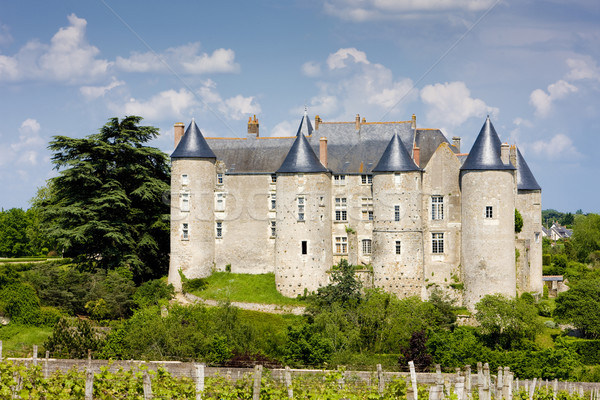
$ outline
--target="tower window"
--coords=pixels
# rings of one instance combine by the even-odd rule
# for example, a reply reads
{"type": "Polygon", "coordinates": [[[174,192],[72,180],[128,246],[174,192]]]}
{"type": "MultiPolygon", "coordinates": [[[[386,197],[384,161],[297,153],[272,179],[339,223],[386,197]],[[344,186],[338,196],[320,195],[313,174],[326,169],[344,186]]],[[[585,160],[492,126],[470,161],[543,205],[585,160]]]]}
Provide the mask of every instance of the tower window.
{"type": "Polygon", "coordinates": [[[432,253],[436,254],[440,254],[444,253],[444,234],[442,233],[432,233],[432,253]]]}
{"type": "Polygon", "coordinates": [[[491,206],[486,206],[485,213],[485,218],[491,219],[492,217],[493,219],[493,207],[491,206]]]}
{"type": "Polygon", "coordinates": [[[220,222],[216,222],[216,237],[218,238],[222,238],[223,236],[223,223],[219,221],[220,222]]]}
{"type": "Polygon", "coordinates": [[[224,193],[217,193],[215,194],[216,198],[215,209],[217,211],[224,211],[225,209],[225,197],[224,193]]]}
{"type": "Polygon", "coordinates": [[[401,241],[395,241],[395,253],[396,255],[400,255],[401,253],[401,241]]]}
{"type": "Polygon", "coordinates": [[[400,221],[400,205],[395,205],[394,208],[394,221],[400,221]]]}
{"type": "Polygon", "coordinates": [[[371,239],[363,239],[362,242],[362,251],[363,255],[371,255],[372,253],[372,243],[371,239]]]}
{"type": "Polygon", "coordinates": [[[535,232],[535,243],[539,243],[540,233],[541,232],[535,232]]]}
{"type": "Polygon", "coordinates": [[[272,237],[276,237],[276,220],[270,220],[270,236],[272,237]]]}
{"type": "Polygon", "coordinates": [[[275,210],[276,208],[276,195],[275,193],[271,193],[270,196],[270,210],[275,210]]]}
{"type": "Polygon", "coordinates": [[[362,200],[361,204],[362,208],[362,219],[365,221],[373,221],[373,199],[370,197],[363,197],[362,200]]]}
{"type": "Polygon", "coordinates": [[[189,240],[189,227],[188,223],[183,223],[182,226],[182,240],[189,240]]]}
{"type": "Polygon", "coordinates": [[[442,220],[444,217],[444,209],[443,196],[439,196],[435,195],[437,196],[431,196],[431,219],[434,220],[442,220]]]}
{"type": "Polygon", "coordinates": [[[271,183],[273,184],[277,182],[277,175],[275,174],[271,174],[271,183]]]}
{"type": "Polygon", "coordinates": [[[335,237],[335,253],[340,254],[347,254],[347,238],[348,237],[345,236],[341,237],[335,237]]]}
{"type": "Polygon", "coordinates": [[[181,181],[182,185],[188,185],[189,183],[189,178],[188,174],[182,174],[181,177],[181,181]]]}
{"type": "Polygon", "coordinates": [[[189,193],[182,193],[181,196],[181,211],[184,212],[189,212],[190,208],[189,207],[189,202],[190,198],[189,197],[189,193]]]}
{"type": "Polygon", "coordinates": [[[299,196],[297,199],[298,215],[297,213],[298,221],[304,221],[305,219],[305,197],[303,196],[299,196]]]}
{"type": "Polygon", "coordinates": [[[223,185],[224,181],[223,175],[222,173],[218,173],[217,176],[217,185],[223,185]]]}
{"type": "Polygon", "coordinates": [[[302,241],[301,244],[301,251],[302,255],[304,255],[308,254],[307,247],[307,241],[302,241]]]}
{"type": "Polygon", "coordinates": [[[335,221],[347,221],[347,199],[345,198],[335,198],[335,221]]]}

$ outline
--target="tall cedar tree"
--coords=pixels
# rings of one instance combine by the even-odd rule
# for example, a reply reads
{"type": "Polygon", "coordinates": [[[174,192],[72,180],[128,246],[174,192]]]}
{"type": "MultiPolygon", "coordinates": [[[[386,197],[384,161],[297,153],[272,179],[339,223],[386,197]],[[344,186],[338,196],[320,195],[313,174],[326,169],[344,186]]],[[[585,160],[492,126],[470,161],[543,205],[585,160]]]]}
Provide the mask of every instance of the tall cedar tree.
{"type": "Polygon", "coordinates": [[[52,162],[60,174],[49,182],[50,193],[38,203],[49,236],[55,239],[66,255],[73,256],[83,270],[129,268],[138,282],[164,275],[168,269],[169,235],[169,207],[165,195],[169,192],[170,169],[166,155],[159,149],[143,145],[158,135],[158,128],[138,125],[142,117],[128,116],[123,119],[113,118],[96,133],[81,139],[55,135],[48,148],[53,152],[52,162]]]}

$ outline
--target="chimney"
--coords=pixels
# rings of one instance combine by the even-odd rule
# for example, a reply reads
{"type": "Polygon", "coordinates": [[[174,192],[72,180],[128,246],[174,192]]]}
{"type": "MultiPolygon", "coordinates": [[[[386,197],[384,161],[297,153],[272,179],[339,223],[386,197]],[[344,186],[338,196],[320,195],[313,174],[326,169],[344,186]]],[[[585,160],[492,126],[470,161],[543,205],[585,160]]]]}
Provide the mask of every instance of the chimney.
{"type": "Polygon", "coordinates": [[[319,116],[320,115],[316,115],[315,118],[315,130],[318,130],[319,129],[319,125],[322,121],[319,116]]]}
{"type": "Polygon", "coordinates": [[[248,129],[247,134],[248,132],[248,137],[252,137],[257,138],[259,137],[259,124],[255,114],[254,117],[249,117],[248,125],[248,129]]]}
{"type": "Polygon", "coordinates": [[[517,159],[516,161],[517,154],[517,150],[516,145],[511,145],[510,148],[510,160],[511,164],[515,167],[517,167],[517,159]]]}
{"type": "Polygon", "coordinates": [[[177,147],[180,141],[184,134],[185,127],[184,123],[180,122],[178,122],[174,124],[174,144],[175,148],[177,147]]]}
{"type": "Polygon", "coordinates": [[[361,115],[357,114],[355,120],[355,128],[356,130],[360,130],[360,116],[361,115]]]}
{"type": "Polygon", "coordinates": [[[509,162],[509,157],[510,147],[508,143],[502,143],[501,148],[501,159],[504,164],[508,164],[509,162]]]}
{"type": "Polygon", "coordinates": [[[411,129],[415,130],[416,128],[416,116],[417,115],[413,114],[411,120],[411,129]]]}
{"type": "Polygon", "coordinates": [[[326,168],[327,168],[328,161],[327,142],[327,138],[325,137],[321,137],[320,140],[320,156],[319,158],[322,165],[326,168]]]}
{"type": "Polygon", "coordinates": [[[414,161],[418,168],[419,166],[420,168],[420,148],[415,145],[413,148],[413,157],[414,161]]]}
{"type": "Polygon", "coordinates": [[[461,138],[457,136],[454,136],[452,139],[452,143],[455,148],[456,146],[457,152],[458,153],[460,153],[460,148],[461,138]]]}

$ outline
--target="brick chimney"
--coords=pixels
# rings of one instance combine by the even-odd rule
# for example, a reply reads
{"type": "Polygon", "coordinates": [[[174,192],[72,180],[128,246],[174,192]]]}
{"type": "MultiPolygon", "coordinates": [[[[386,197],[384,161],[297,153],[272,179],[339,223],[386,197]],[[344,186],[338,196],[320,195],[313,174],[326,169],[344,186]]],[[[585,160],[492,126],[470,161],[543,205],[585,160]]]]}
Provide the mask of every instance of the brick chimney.
{"type": "Polygon", "coordinates": [[[355,120],[355,128],[356,130],[360,130],[360,125],[361,127],[360,120],[360,116],[361,115],[357,114],[355,120]]]}
{"type": "Polygon", "coordinates": [[[413,157],[414,161],[418,168],[419,166],[420,168],[420,148],[415,145],[413,148],[413,157]]]}
{"type": "Polygon", "coordinates": [[[259,137],[259,125],[258,120],[254,114],[253,118],[249,116],[248,127],[248,132],[247,130],[248,137],[252,137],[257,138],[259,137]]]}
{"type": "Polygon", "coordinates": [[[321,137],[320,140],[320,146],[319,151],[320,149],[320,154],[319,158],[322,165],[326,168],[327,168],[328,160],[327,141],[327,137],[321,137]]]}
{"type": "Polygon", "coordinates": [[[460,150],[461,138],[457,136],[455,136],[452,138],[452,142],[453,146],[455,146],[457,150],[457,153],[460,153],[460,150]]]}
{"type": "Polygon", "coordinates": [[[318,130],[319,129],[319,125],[322,121],[320,117],[318,116],[320,115],[316,115],[315,118],[315,130],[318,130]]]}
{"type": "Polygon", "coordinates": [[[510,160],[509,161],[510,153],[510,147],[508,143],[502,143],[501,148],[501,159],[504,164],[508,164],[510,160]]]}
{"type": "Polygon", "coordinates": [[[174,147],[176,148],[184,134],[185,127],[184,123],[180,122],[178,122],[174,124],[174,147]]]}
{"type": "Polygon", "coordinates": [[[510,160],[511,164],[515,167],[517,167],[517,159],[516,161],[517,155],[517,150],[516,145],[511,145],[510,148],[510,160]]]}
{"type": "Polygon", "coordinates": [[[415,130],[416,128],[416,116],[417,115],[413,114],[411,120],[411,129],[415,130]]]}

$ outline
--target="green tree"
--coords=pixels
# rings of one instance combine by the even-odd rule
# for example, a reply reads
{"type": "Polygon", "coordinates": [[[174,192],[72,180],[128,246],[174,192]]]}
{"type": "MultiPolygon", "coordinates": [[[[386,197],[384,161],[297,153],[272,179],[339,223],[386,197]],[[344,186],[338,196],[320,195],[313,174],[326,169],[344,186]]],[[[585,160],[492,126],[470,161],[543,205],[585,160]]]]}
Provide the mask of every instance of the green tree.
{"type": "Polygon", "coordinates": [[[600,338],[600,277],[593,279],[581,279],[566,292],[560,293],[556,301],[556,307],[553,315],[558,322],[563,322],[570,323],[580,330],[589,338],[600,338]]]}
{"type": "Polygon", "coordinates": [[[488,339],[490,345],[499,345],[506,349],[522,347],[528,341],[533,341],[537,332],[541,331],[542,327],[537,318],[537,308],[533,305],[522,299],[518,298],[510,299],[498,294],[484,296],[480,302],[476,304],[476,310],[475,318],[479,322],[481,331],[488,339]]]}
{"type": "Polygon", "coordinates": [[[157,128],[139,125],[141,117],[129,116],[121,120],[113,118],[95,134],[82,138],[55,136],[48,147],[53,153],[52,162],[60,174],[49,181],[49,193],[34,200],[34,205],[39,211],[47,234],[69,255],[73,255],[80,266],[88,270],[126,267],[132,271],[137,281],[163,275],[168,267],[169,235],[168,206],[162,196],[169,191],[170,172],[166,155],[160,150],[144,145],[159,134],[157,128]]]}
{"type": "Polygon", "coordinates": [[[355,275],[355,269],[353,265],[349,264],[346,259],[341,259],[339,263],[332,268],[331,273],[331,282],[329,285],[319,288],[316,294],[313,298],[317,305],[329,305],[333,303],[338,303],[349,306],[356,305],[361,300],[361,289],[362,285],[355,275]]]}
{"type": "Polygon", "coordinates": [[[33,254],[27,233],[27,229],[31,222],[31,216],[20,208],[14,208],[0,212],[0,257],[20,257],[33,254]]]}
{"type": "Polygon", "coordinates": [[[515,228],[515,233],[520,233],[522,229],[523,225],[523,220],[522,216],[519,211],[515,208],[515,222],[514,220],[515,228]]]}
{"type": "Polygon", "coordinates": [[[591,214],[585,215],[577,214],[575,217],[575,222],[573,228],[572,243],[573,251],[579,262],[587,262],[591,253],[600,250],[600,214],[591,214]]]}

